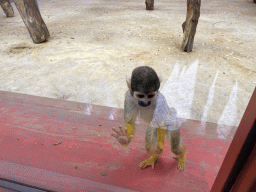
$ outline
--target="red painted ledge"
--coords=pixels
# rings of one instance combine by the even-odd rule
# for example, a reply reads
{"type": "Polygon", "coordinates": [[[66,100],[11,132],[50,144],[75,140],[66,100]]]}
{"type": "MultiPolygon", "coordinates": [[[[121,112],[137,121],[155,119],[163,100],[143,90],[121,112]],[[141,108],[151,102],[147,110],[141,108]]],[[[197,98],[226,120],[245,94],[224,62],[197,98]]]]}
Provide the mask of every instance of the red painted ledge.
{"type": "Polygon", "coordinates": [[[173,159],[167,142],[165,142],[165,150],[157,162],[154,171],[150,167],[142,170],[138,169],[139,163],[148,157],[144,147],[144,140],[145,124],[139,120],[135,140],[127,147],[121,147],[110,134],[112,132],[111,128],[123,124],[123,110],[119,109],[74,102],[0,91],[0,178],[6,179],[49,190],[58,191],[126,191],[132,190],[137,191],[178,191],[189,192],[196,191],[205,192],[210,190],[235,132],[235,127],[226,126],[190,120],[180,119],[182,136],[182,141],[187,147],[187,164],[184,172],[178,172],[177,167],[177,161],[173,159]],[[217,134],[217,130],[229,130],[226,132],[217,134]],[[61,144],[55,145],[52,144],[61,142],[61,144]]]}

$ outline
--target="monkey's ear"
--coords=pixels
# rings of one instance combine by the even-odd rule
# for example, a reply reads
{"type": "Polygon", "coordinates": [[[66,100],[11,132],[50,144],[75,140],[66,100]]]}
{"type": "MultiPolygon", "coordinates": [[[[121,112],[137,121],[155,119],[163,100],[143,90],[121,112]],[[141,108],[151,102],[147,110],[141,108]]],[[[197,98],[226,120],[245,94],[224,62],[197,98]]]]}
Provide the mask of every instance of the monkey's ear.
{"type": "Polygon", "coordinates": [[[129,89],[130,91],[131,89],[131,78],[127,76],[126,77],[126,82],[129,89]]]}
{"type": "Polygon", "coordinates": [[[162,76],[160,75],[158,75],[159,80],[160,84],[163,80],[162,76]]]}

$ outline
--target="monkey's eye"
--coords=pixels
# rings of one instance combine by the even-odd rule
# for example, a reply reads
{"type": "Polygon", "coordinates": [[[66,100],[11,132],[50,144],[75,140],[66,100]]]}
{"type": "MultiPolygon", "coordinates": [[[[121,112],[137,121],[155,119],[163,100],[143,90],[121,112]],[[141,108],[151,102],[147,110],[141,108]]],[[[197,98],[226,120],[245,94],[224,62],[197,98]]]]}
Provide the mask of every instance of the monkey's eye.
{"type": "Polygon", "coordinates": [[[144,95],[138,94],[137,97],[142,98],[144,98],[144,95]]]}
{"type": "Polygon", "coordinates": [[[155,94],[152,94],[148,95],[148,98],[152,98],[156,95],[155,94]]]}

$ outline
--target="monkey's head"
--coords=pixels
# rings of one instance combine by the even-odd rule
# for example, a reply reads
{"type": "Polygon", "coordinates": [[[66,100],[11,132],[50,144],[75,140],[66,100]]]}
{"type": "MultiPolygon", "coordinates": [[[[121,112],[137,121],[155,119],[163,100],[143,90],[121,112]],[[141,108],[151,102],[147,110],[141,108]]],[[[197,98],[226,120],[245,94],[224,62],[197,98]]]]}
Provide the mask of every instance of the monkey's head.
{"type": "Polygon", "coordinates": [[[151,67],[145,66],[141,66],[139,67],[138,67],[133,70],[131,78],[127,77],[126,82],[127,80],[127,84],[132,96],[137,100],[138,100],[138,105],[142,107],[145,107],[150,106],[152,100],[154,100],[157,96],[160,85],[161,79],[157,74],[151,67]]]}

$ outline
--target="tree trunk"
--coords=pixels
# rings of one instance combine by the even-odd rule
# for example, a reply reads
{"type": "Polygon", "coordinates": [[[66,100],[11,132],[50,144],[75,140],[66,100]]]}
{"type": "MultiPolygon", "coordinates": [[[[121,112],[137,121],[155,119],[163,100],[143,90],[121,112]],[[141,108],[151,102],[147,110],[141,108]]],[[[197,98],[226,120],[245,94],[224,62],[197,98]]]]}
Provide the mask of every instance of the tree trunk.
{"type": "Polygon", "coordinates": [[[7,17],[13,17],[14,16],[14,12],[9,0],[0,0],[0,4],[5,13],[7,17]]]}
{"type": "Polygon", "coordinates": [[[42,18],[38,8],[36,0],[13,0],[25,24],[27,28],[34,43],[40,43],[46,41],[50,36],[49,32],[42,18]]]}
{"type": "Polygon", "coordinates": [[[146,10],[154,10],[154,0],[146,0],[145,2],[146,6],[146,10]]]}
{"type": "Polygon", "coordinates": [[[191,52],[193,47],[194,37],[196,32],[196,28],[198,23],[198,20],[200,16],[200,12],[201,0],[187,0],[187,13],[186,20],[182,25],[184,36],[183,35],[182,49],[187,52],[191,52]]]}

